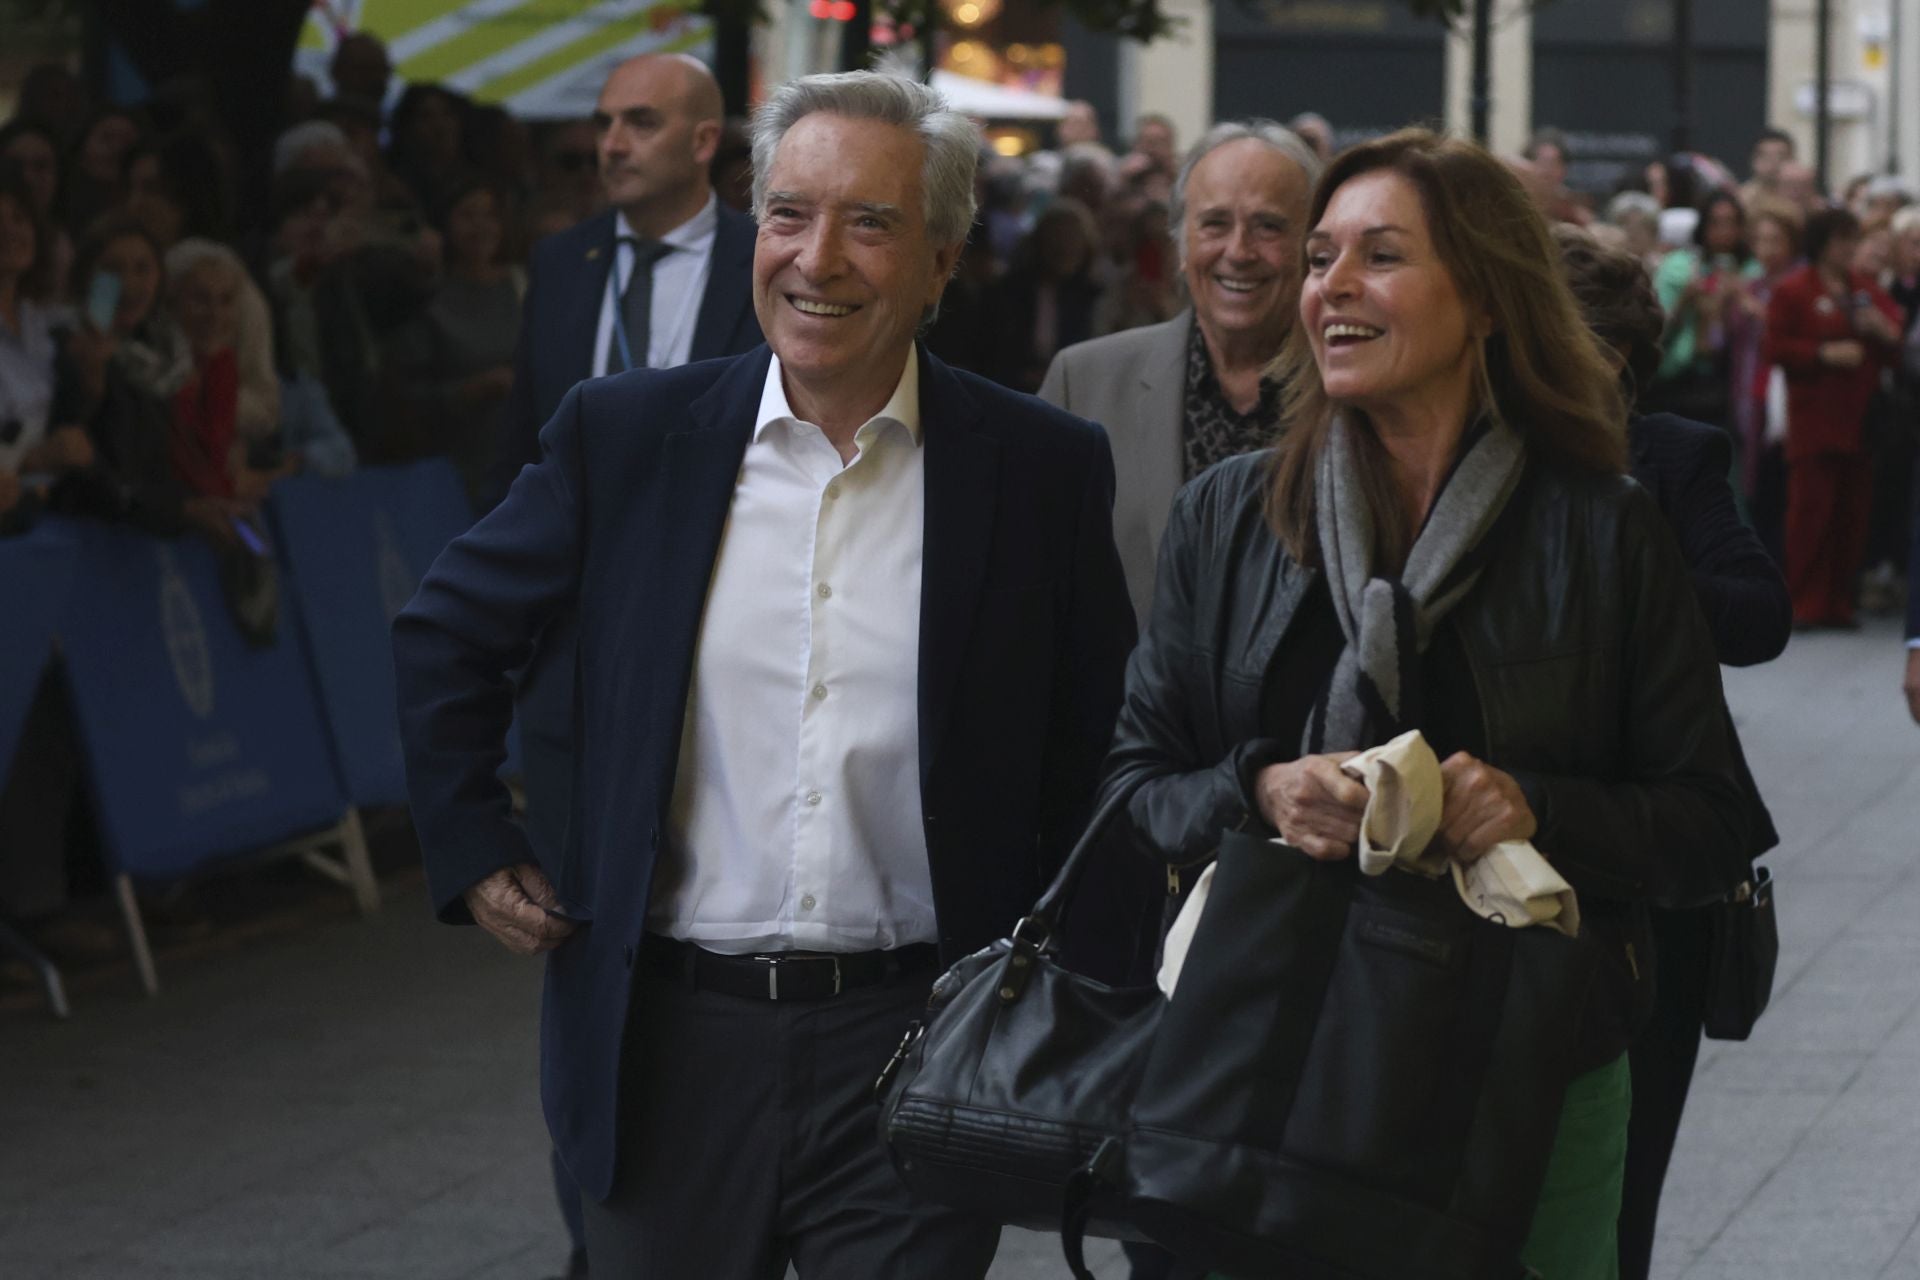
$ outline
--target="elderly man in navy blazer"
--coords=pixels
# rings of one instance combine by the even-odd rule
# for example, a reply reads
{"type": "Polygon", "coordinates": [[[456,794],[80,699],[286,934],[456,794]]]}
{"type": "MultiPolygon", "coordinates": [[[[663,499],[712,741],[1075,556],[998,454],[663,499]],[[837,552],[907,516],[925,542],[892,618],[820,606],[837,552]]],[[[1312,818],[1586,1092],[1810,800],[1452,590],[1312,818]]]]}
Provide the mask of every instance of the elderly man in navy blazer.
{"type": "Polygon", "coordinates": [[[587,1244],[595,1277],[778,1279],[790,1260],[804,1277],[982,1277],[992,1262],[998,1228],[907,1196],[875,1142],[871,1082],[924,1002],[936,970],[1009,930],[1077,836],[1111,729],[1134,621],[1111,529],[1113,466],[1103,431],[1079,419],[945,366],[917,347],[971,224],[977,132],[924,85],[865,72],[794,80],[756,116],[754,306],[770,344],[744,356],[581,383],[541,432],[542,455],[493,512],[445,551],[395,625],[395,653],[413,806],[436,908],[446,921],[475,920],[517,952],[548,954],[542,1032],[543,1102],[556,1143],[587,1196],[587,1244]],[[572,814],[562,859],[543,874],[496,778],[512,700],[507,680],[548,618],[572,602],[579,615],[572,814]]]}

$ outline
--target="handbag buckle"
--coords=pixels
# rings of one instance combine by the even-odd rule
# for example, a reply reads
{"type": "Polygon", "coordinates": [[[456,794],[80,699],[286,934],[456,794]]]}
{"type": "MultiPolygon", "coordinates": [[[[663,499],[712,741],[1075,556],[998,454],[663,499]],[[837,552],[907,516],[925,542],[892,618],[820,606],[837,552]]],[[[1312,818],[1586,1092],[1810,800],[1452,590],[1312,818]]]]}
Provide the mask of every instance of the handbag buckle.
{"type": "Polygon", "coordinates": [[[884,1096],[888,1087],[920,1038],[926,1033],[926,1023],[915,1019],[908,1027],[899,1044],[882,1070],[874,1085],[873,1094],[876,1101],[884,1101],[884,1096]]]}

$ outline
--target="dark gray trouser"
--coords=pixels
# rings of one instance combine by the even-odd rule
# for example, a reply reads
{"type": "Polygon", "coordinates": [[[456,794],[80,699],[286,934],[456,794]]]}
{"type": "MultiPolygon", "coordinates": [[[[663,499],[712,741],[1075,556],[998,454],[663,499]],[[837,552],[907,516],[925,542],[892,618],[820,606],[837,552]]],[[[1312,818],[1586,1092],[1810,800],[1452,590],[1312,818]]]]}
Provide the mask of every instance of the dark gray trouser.
{"type": "Polygon", "coordinates": [[[910,1023],[924,1007],[933,974],[918,974],[823,1001],[778,1003],[697,991],[641,967],[635,970],[638,1029],[623,1079],[616,1185],[607,1203],[584,1203],[587,1244],[593,1280],[780,1280],[790,1260],[803,1280],[891,1280],[982,1280],[998,1248],[998,1226],[910,1198],[879,1145],[872,1085],[910,1023]]]}

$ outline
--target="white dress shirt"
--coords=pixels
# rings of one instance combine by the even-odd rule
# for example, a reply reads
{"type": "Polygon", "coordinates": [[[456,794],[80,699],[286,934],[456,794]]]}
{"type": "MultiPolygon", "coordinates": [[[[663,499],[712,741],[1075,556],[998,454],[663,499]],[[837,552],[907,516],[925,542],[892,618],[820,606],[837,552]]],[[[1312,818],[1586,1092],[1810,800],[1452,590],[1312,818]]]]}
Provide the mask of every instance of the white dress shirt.
{"type": "MultiPolygon", "coordinates": [[[[711,259],[718,222],[717,198],[711,194],[699,213],[659,239],[674,249],[654,262],[647,367],[662,369],[688,363],[698,316],[710,274],[711,259]]],[[[623,371],[618,367],[608,370],[608,344],[614,328],[615,308],[630,279],[634,258],[632,246],[620,241],[641,238],[622,213],[617,215],[615,257],[603,292],[594,350],[592,376],[623,371]]]]}
{"type": "Polygon", "coordinates": [[[856,952],[934,941],[937,935],[920,799],[917,698],[924,496],[917,358],[911,350],[890,401],[855,436],[857,455],[846,465],[820,428],[793,416],[777,357],[771,364],[715,566],[701,627],[668,828],[647,917],[650,930],[729,954],[792,950],[856,952]]]}

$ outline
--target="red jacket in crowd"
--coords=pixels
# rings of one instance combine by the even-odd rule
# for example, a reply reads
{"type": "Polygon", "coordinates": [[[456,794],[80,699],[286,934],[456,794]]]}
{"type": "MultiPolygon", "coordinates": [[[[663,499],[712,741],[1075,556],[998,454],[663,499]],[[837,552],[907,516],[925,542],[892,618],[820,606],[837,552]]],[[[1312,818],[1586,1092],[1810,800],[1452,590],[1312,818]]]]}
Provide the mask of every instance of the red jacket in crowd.
{"type": "Polygon", "coordinates": [[[1864,448],[1864,425],[1868,406],[1893,350],[1855,332],[1852,320],[1853,301],[1864,293],[1869,304],[1879,309],[1898,329],[1903,321],[1900,307],[1867,276],[1851,273],[1845,301],[1830,295],[1813,265],[1805,266],[1787,276],[1774,288],[1769,304],[1763,365],[1779,364],[1786,372],[1788,393],[1788,437],[1784,448],[1789,459],[1824,453],[1859,454],[1864,448]],[[1866,354],[1860,365],[1848,369],[1822,362],[1819,353],[1823,343],[1843,340],[1859,341],[1866,354]]]}

